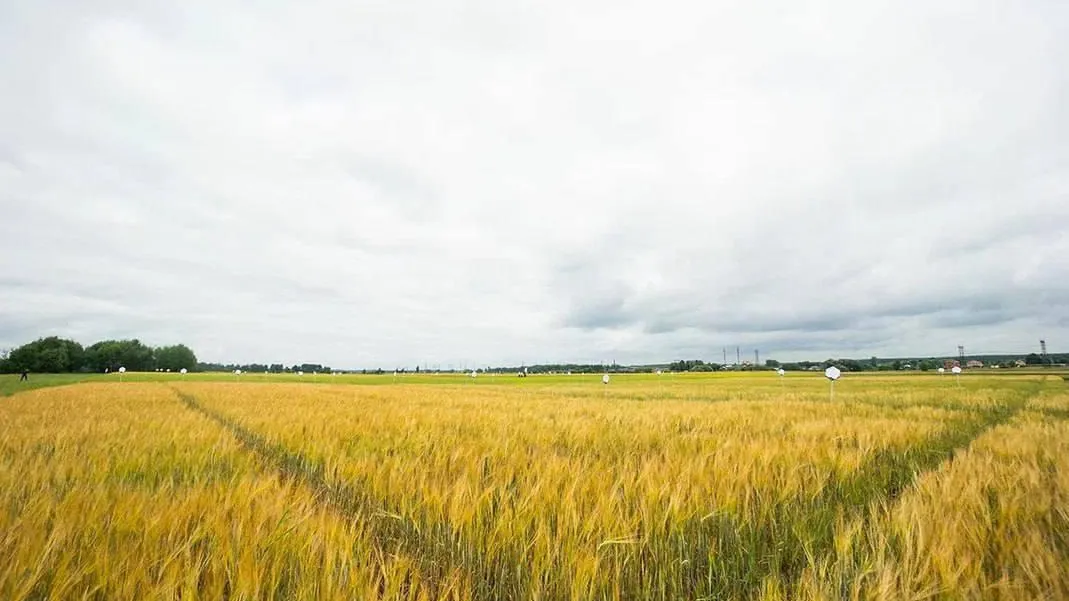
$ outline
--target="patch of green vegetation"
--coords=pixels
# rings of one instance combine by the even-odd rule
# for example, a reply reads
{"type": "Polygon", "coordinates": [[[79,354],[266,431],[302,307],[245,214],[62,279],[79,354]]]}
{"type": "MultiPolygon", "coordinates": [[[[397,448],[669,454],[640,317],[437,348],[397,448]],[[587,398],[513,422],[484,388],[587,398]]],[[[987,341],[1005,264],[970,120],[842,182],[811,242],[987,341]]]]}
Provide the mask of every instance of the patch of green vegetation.
{"type": "Polygon", "coordinates": [[[100,378],[102,375],[94,374],[70,373],[66,374],[29,374],[27,381],[20,381],[20,374],[0,374],[0,396],[8,396],[16,393],[39,388],[74,384],[100,378]]]}

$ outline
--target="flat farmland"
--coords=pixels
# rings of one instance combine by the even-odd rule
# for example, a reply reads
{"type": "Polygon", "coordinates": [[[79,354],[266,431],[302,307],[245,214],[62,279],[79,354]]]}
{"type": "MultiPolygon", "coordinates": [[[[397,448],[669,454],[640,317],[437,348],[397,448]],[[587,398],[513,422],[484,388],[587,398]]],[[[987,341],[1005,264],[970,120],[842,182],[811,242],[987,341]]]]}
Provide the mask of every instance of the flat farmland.
{"type": "Polygon", "coordinates": [[[0,399],[0,599],[542,599],[1069,599],[1069,388],[1054,375],[895,376],[847,374],[830,397],[828,381],[810,374],[616,375],[606,387],[597,376],[459,378],[443,376],[191,376],[134,374],[19,392],[0,399]]]}

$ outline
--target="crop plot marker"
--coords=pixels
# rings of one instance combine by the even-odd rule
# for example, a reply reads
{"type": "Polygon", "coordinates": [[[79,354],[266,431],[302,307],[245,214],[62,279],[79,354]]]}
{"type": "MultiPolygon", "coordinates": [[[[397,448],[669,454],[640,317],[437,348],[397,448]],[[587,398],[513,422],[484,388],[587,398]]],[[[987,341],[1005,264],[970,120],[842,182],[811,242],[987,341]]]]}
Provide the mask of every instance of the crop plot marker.
{"type": "Polygon", "coordinates": [[[123,380],[123,376],[126,372],[126,368],[124,366],[120,366],[118,370],[120,382],[124,381],[123,380]]]}
{"type": "Polygon", "coordinates": [[[781,392],[784,386],[783,383],[784,381],[785,371],[782,367],[778,369],[777,370],[777,374],[780,384],[781,390],[781,392]]]}
{"type": "Polygon", "coordinates": [[[833,401],[834,399],[834,387],[835,381],[841,377],[841,372],[838,368],[834,366],[830,366],[825,370],[825,374],[826,378],[830,381],[830,400],[833,401]]]}
{"type": "Polygon", "coordinates": [[[953,366],[951,370],[955,377],[956,383],[958,388],[960,388],[960,375],[962,371],[961,366],[953,366]]]}

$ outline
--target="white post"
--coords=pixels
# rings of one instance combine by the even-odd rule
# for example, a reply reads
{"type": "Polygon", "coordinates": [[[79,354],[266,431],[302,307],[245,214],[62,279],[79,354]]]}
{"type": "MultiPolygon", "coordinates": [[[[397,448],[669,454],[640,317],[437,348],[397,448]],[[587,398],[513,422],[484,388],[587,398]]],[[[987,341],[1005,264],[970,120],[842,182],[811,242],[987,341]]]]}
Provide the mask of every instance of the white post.
{"type": "Polygon", "coordinates": [[[841,371],[837,368],[833,366],[829,366],[825,371],[825,376],[830,382],[830,401],[834,401],[834,387],[835,381],[841,377],[841,371]]]}

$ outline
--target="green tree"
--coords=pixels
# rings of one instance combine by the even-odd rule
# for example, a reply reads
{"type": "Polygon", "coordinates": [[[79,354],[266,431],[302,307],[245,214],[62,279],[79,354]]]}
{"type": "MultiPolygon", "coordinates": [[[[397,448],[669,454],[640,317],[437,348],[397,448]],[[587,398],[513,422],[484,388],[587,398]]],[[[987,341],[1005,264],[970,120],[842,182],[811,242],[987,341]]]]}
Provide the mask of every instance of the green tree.
{"type": "Polygon", "coordinates": [[[193,351],[188,347],[182,344],[159,347],[154,350],[154,355],[155,367],[159,369],[174,371],[180,371],[181,369],[194,370],[197,366],[197,359],[193,351]]]}
{"type": "Polygon", "coordinates": [[[59,373],[76,371],[82,368],[84,360],[84,351],[81,345],[74,341],[53,336],[39,339],[12,350],[4,364],[4,370],[14,372],[25,370],[40,373],[59,373]]]}
{"type": "Polygon", "coordinates": [[[109,340],[97,342],[86,349],[85,363],[91,370],[102,371],[106,369],[113,371],[122,366],[131,371],[153,371],[155,367],[155,358],[153,349],[136,339],[131,340],[109,340]]]}

